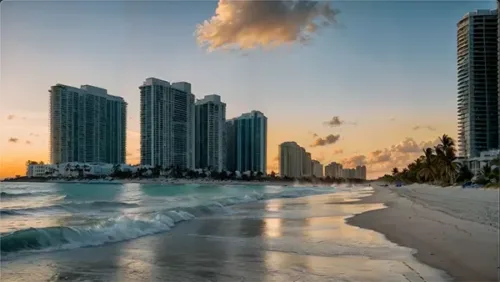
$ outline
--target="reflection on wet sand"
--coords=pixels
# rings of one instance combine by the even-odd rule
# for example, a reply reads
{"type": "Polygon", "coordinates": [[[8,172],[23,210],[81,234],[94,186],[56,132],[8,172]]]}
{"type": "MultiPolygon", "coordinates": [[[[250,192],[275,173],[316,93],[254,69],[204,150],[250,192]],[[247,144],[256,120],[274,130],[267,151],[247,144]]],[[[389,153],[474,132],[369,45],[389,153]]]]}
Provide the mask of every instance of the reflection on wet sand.
{"type": "Polygon", "coordinates": [[[442,273],[415,261],[411,255],[411,250],[397,246],[385,240],[381,234],[346,225],[344,219],[346,215],[367,210],[381,208],[381,205],[366,205],[334,204],[338,196],[324,195],[297,199],[274,200],[245,206],[234,207],[234,215],[201,218],[180,225],[168,233],[145,237],[131,241],[99,247],[36,255],[2,264],[2,281],[42,281],[48,278],[52,281],[63,281],[67,278],[72,281],[271,281],[275,282],[304,281],[408,281],[412,282],[431,281],[445,281],[442,273]],[[47,273],[42,275],[38,271],[47,273]]]}

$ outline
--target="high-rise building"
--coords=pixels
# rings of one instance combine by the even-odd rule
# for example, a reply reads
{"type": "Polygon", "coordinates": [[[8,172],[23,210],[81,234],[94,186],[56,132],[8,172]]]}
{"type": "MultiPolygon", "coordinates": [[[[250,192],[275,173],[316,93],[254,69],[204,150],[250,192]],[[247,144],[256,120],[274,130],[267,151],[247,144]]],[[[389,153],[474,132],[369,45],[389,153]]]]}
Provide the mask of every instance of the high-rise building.
{"type": "Polygon", "coordinates": [[[181,168],[194,169],[195,157],[195,109],[194,102],[195,98],[191,91],[191,84],[184,82],[170,83],[166,81],[155,78],[147,78],[140,87],[141,137],[141,164],[154,166],[159,165],[165,168],[173,166],[181,168]]]}
{"type": "Polygon", "coordinates": [[[303,148],[299,146],[296,142],[285,142],[279,145],[280,159],[280,175],[283,177],[297,178],[302,177],[303,173],[303,158],[305,154],[303,152],[303,148]]]}
{"type": "MultiPolygon", "coordinates": [[[[498,68],[497,72],[498,78],[497,76],[498,84],[498,92],[500,92],[500,1],[498,0],[497,1],[497,68],[498,68]]],[[[498,126],[498,131],[499,137],[498,135],[499,148],[500,146],[500,97],[498,97],[498,122],[499,128],[498,126]]]]}
{"type": "Polygon", "coordinates": [[[233,171],[238,171],[242,172],[249,171],[260,172],[266,174],[267,156],[267,117],[262,113],[258,111],[251,111],[253,112],[243,114],[239,117],[226,121],[226,133],[227,143],[226,162],[228,170],[233,171]]]}
{"type": "Polygon", "coordinates": [[[50,159],[53,164],[69,162],[96,162],[120,164],[125,162],[126,138],[126,114],[127,104],[121,97],[109,95],[106,89],[88,85],[77,88],[61,84],[57,84],[49,89],[50,95],[50,159]]]}
{"type": "Polygon", "coordinates": [[[207,95],[202,99],[197,101],[195,105],[196,114],[195,131],[196,138],[195,139],[195,168],[210,168],[217,171],[221,171],[226,169],[226,138],[225,134],[226,126],[226,104],[221,101],[221,97],[217,95],[207,95]]]}
{"type": "Polygon", "coordinates": [[[304,177],[308,177],[312,176],[312,171],[311,154],[304,149],[306,148],[301,147],[302,157],[303,164],[302,165],[302,176],[304,177]]]}
{"type": "Polygon", "coordinates": [[[323,171],[323,166],[320,162],[316,160],[312,160],[311,164],[312,168],[312,175],[317,178],[322,178],[324,174],[323,171]]]}
{"type": "Polygon", "coordinates": [[[334,162],[332,162],[326,166],[325,167],[325,176],[333,178],[342,178],[343,176],[343,168],[342,164],[334,162]]]}
{"type": "Polygon", "coordinates": [[[481,151],[498,148],[499,142],[499,112],[498,90],[498,38],[497,28],[498,24],[497,12],[493,10],[478,10],[465,15],[457,24],[457,64],[458,96],[458,136],[459,154],[464,157],[477,157],[481,151]]]}
{"type": "Polygon", "coordinates": [[[366,180],[366,166],[356,166],[355,171],[355,178],[358,179],[366,180]]]}

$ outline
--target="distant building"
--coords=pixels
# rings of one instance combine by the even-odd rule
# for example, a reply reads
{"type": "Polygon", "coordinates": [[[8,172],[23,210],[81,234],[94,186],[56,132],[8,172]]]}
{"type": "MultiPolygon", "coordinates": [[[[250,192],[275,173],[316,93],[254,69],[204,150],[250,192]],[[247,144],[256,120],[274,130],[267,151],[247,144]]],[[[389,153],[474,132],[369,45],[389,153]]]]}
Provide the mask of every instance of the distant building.
{"type": "Polygon", "coordinates": [[[366,166],[356,166],[355,171],[355,178],[358,179],[366,180],[366,166]]]}
{"type": "Polygon", "coordinates": [[[159,165],[165,168],[173,166],[183,168],[194,169],[195,161],[195,97],[191,92],[191,85],[186,82],[171,83],[157,78],[147,78],[140,87],[141,137],[141,164],[154,166],[159,165]]]}
{"type": "Polygon", "coordinates": [[[285,142],[279,145],[280,159],[280,175],[283,177],[298,178],[302,177],[303,171],[302,165],[304,164],[303,159],[304,154],[303,152],[303,148],[299,146],[296,142],[285,142]]]}
{"type": "Polygon", "coordinates": [[[210,168],[217,171],[221,171],[226,169],[226,137],[225,133],[226,129],[226,104],[221,101],[221,97],[217,95],[207,95],[202,99],[197,101],[195,105],[196,116],[195,129],[195,168],[210,168]]]}
{"type": "Polygon", "coordinates": [[[312,175],[317,178],[322,178],[324,175],[323,170],[323,166],[320,162],[316,160],[312,160],[311,165],[312,175]]]}
{"type": "Polygon", "coordinates": [[[127,104],[121,97],[109,95],[106,89],[85,85],[77,88],[61,84],[57,84],[49,89],[50,95],[50,157],[51,163],[56,164],[68,162],[91,162],[124,163],[126,146],[126,114],[127,104]]]}
{"type": "Polygon", "coordinates": [[[478,10],[467,14],[457,23],[457,67],[458,93],[458,138],[459,156],[470,158],[479,156],[480,152],[498,148],[500,135],[499,124],[499,118],[498,82],[498,19],[496,10],[478,10]]]}
{"type": "Polygon", "coordinates": [[[352,168],[344,168],[342,172],[342,177],[346,179],[355,179],[356,177],[356,169],[352,168]]]}
{"type": "Polygon", "coordinates": [[[311,154],[301,147],[302,157],[302,177],[308,177],[312,176],[312,171],[311,154]]]}
{"type": "Polygon", "coordinates": [[[332,162],[325,167],[325,175],[326,177],[335,178],[343,178],[343,168],[342,164],[334,162],[332,162]]]}
{"type": "Polygon", "coordinates": [[[226,121],[226,131],[227,145],[226,160],[227,169],[231,171],[238,171],[242,172],[249,171],[260,172],[266,175],[267,157],[267,117],[262,113],[258,111],[251,111],[253,112],[243,114],[236,118],[226,121]]]}
{"type": "Polygon", "coordinates": [[[47,164],[29,163],[31,164],[27,164],[26,171],[26,176],[29,177],[47,177],[51,175],[52,169],[56,167],[56,165],[47,164]]]}

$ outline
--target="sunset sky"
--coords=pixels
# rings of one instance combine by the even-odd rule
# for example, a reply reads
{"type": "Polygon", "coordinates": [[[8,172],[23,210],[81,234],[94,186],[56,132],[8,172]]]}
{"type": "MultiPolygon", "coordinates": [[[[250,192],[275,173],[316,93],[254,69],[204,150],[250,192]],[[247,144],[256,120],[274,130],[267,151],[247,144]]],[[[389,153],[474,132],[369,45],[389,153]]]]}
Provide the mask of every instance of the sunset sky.
{"type": "Polygon", "coordinates": [[[228,4],[206,1],[3,1],[0,5],[1,58],[0,147],[0,178],[25,173],[25,163],[27,159],[49,161],[48,127],[49,87],[57,83],[78,86],[88,84],[106,88],[110,94],[121,96],[128,102],[127,161],[135,165],[139,158],[139,87],[146,77],[155,77],[170,81],[189,81],[198,99],[208,94],[219,94],[227,105],[227,119],[252,110],[262,111],[268,118],[268,170],[279,170],[277,159],[278,144],[285,141],[296,141],[324,164],[337,160],[347,165],[368,164],[368,177],[380,176],[397,166],[402,167],[420,154],[422,146],[432,144],[443,132],[456,138],[456,23],[467,11],[496,8],[495,1],[414,1],[350,1],[322,2],[330,5],[331,9],[305,6],[291,9],[275,2],[261,1],[252,3],[228,4]],[[331,134],[340,138],[328,138],[334,143],[317,141],[331,134]],[[300,30],[309,30],[309,40],[305,40],[300,30]],[[324,20],[323,24],[311,25],[311,19],[324,20]],[[337,116],[340,122],[327,123],[337,116]]]}

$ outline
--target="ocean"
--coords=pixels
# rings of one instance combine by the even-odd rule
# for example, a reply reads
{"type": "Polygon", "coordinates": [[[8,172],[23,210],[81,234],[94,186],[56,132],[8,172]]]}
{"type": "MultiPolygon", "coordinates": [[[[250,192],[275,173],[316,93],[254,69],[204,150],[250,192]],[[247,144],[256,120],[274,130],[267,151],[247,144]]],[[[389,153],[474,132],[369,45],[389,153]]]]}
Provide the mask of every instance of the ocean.
{"type": "Polygon", "coordinates": [[[132,184],[5,183],[0,183],[0,237],[2,281],[415,281],[446,281],[446,274],[419,263],[412,256],[413,250],[398,246],[386,240],[383,235],[345,224],[345,218],[369,210],[383,208],[381,204],[363,205],[354,204],[356,198],[371,193],[370,187],[323,187],[258,185],[132,184]]]}

